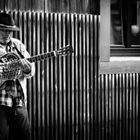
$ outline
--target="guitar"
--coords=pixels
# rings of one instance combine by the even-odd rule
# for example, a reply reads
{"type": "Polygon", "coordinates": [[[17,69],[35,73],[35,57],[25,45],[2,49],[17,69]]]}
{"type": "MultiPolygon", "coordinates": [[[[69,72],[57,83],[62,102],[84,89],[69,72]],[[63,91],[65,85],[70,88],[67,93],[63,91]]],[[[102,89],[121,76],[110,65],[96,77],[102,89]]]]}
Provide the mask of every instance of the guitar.
{"type": "MultiPolygon", "coordinates": [[[[19,67],[20,59],[18,55],[14,53],[11,52],[6,54],[1,57],[0,56],[0,60],[2,63],[0,65],[1,70],[0,73],[0,88],[4,83],[5,81],[10,80],[18,79],[21,75],[21,68],[19,67]],[[8,65],[10,62],[10,68],[8,65]]],[[[73,53],[73,49],[72,46],[66,45],[68,46],[59,49],[55,51],[49,52],[48,52],[41,54],[33,56],[29,57],[31,58],[25,58],[30,62],[35,62],[39,61],[52,57],[56,57],[60,55],[61,56],[65,56],[70,54],[73,53]]]]}

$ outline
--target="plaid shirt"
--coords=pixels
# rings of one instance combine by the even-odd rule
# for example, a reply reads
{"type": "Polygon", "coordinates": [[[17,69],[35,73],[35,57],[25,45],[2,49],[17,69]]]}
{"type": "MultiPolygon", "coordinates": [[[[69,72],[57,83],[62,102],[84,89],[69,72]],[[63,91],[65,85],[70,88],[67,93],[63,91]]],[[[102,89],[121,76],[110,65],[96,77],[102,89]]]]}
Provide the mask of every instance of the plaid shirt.
{"type": "MultiPolygon", "coordinates": [[[[24,79],[27,78],[32,76],[32,73],[31,73],[27,75],[25,74],[23,78],[23,79],[15,80],[9,80],[5,82],[4,83],[0,88],[0,105],[2,105],[12,107],[13,105],[13,98],[15,97],[19,97],[25,100],[26,99],[25,88],[24,79]]],[[[15,44],[16,46],[21,53],[25,56],[25,58],[29,56],[28,52],[26,51],[25,47],[19,40],[12,38],[10,43],[9,44],[4,46],[3,44],[0,44],[0,57],[9,52],[13,52],[17,54],[20,57],[18,53],[15,48],[15,44]]]]}
{"type": "MultiPolygon", "coordinates": [[[[11,107],[13,106],[13,99],[16,97],[20,97],[18,98],[23,99],[24,97],[23,91],[21,86],[19,82],[16,80],[10,80],[12,81],[8,80],[10,81],[6,81],[2,86],[0,90],[0,105],[3,105],[11,107]]],[[[18,105],[20,106],[23,104],[21,103],[18,105]]]]}

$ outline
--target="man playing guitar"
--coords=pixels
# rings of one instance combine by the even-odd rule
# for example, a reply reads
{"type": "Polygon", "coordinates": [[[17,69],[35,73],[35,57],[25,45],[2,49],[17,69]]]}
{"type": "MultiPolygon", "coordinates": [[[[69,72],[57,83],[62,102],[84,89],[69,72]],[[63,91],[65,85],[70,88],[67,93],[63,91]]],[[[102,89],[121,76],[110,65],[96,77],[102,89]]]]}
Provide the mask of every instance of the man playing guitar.
{"type": "Polygon", "coordinates": [[[19,31],[19,29],[15,24],[13,18],[9,14],[0,12],[0,17],[0,140],[29,140],[30,138],[30,128],[27,109],[26,102],[27,97],[26,92],[26,78],[29,78],[33,76],[35,72],[35,67],[33,62],[39,61],[47,58],[54,57],[61,55],[63,56],[68,55],[74,52],[72,46],[68,45],[55,51],[50,52],[46,52],[42,54],[33,56],[31,57],[25,48],[25,46],[21,41],[17,39],[12,37],[13,30],[14,31],[19,31]]]}
{"type": "Polygon", "coordinates": [[[35,63],[30,63],[27,59],[23,59],[31,56],[29,54],[26,50],[24,45],[20,40],[13,38],[12,39],[12,35],[13,31],[19,31],[19,28],[15,26],[15,24],[13,19],[10,14],[4,13],[0,13],[0,66],[0,79],[5,81],[0,84],[0,140],[29,140],[30,138],[30,128],[27,110],[26,105],[26,90],[25,92],[26,87],[25,82],[26,78],[29,78],[33,76],[35,71],[34,64],[35,63]],[[12,63],[13,59],[18,59],[17,63],[12,63]],[[7,54],[12,53],[16,55],[9,55],[7,54]],[[15,78],[14,76],[18,76],[17,75],[19,76],[15,78]]]}

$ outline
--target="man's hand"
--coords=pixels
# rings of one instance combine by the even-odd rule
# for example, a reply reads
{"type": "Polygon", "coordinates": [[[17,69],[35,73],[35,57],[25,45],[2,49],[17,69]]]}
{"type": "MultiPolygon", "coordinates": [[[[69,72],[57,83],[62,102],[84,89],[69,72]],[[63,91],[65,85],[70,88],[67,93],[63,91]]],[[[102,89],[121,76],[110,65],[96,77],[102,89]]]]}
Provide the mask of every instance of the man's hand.
{"type": "Polygon", "coordinates": [[[29,74],[31,71],[31,63],[26,59],[21,59],[19,63],[20,66],[22,71],[26,74],[29,74]]]}

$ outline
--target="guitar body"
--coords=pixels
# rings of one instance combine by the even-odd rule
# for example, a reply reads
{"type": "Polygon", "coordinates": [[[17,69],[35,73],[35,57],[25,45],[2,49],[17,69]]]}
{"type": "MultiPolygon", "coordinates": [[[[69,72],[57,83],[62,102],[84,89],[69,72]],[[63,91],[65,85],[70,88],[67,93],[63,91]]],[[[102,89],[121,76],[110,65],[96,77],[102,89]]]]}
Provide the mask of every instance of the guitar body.
{"type": "Polygon", "coordinates": [[[2,85],[3,85],[5,81],[10,80],[16,79],[21,75],[18,63],[14,63],[14,62],[18,62],[18,60],[20,60],[19,56],[17,54],[13,53],[6,53],[8,54],[4,54],[1,58],[0,56],[1,68],[2,71],[0,73],[0,87],[2,87],[2,85]],[[6,63],[10,63],[11,64],[6,66],[5,64],[8,64],[6,63]]]}
{"type": "Polygon", "coordinates": [[[0,61],[3,63],[11,62],[15,60],[19,60],[19,56],[17,54],[13,53],[6,53],[8,54],[4,54],[1,58],[0,56],[0,61]]]}

